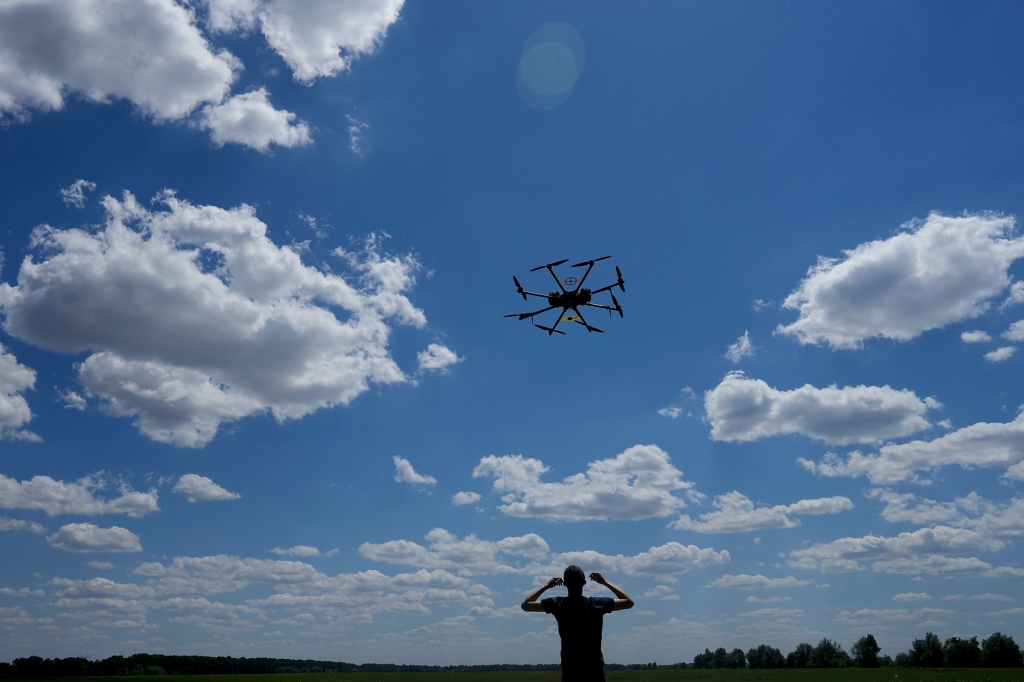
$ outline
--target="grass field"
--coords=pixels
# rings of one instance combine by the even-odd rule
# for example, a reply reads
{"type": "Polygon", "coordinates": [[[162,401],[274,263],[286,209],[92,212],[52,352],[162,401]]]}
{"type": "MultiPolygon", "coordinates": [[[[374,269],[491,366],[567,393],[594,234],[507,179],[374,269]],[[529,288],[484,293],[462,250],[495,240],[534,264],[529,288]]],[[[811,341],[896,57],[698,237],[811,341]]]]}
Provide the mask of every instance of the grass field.
{"type": "MultiPolygon", "coordinates": [[[[1024,681],[1024,668],[1006,669],[909,669],[895,668],[865,669],[852,668],[848,669],[758,670],[686,670],[608,671],[607,682],[821,682],[835,680],[842,682],[987,682],[1024,681]]],[[[560,672],[477,672],[473,673],[323,673],[260,675],[150,676],[138,679],[148,682],[559,682],[560,672]]],[[[32,678],[30,682],[91,682],[102,678],[32,678]]]]}

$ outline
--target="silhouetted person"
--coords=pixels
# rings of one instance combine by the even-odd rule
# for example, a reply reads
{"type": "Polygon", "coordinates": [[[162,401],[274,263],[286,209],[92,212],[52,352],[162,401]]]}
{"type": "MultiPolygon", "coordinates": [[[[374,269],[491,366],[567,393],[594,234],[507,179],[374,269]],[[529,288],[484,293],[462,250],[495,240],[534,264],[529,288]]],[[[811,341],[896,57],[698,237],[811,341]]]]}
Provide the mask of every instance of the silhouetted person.
{"type": "Polygon", "coordinates": [[[554,577],[524,600],[521,606],[524,611],[545,612],[555,616],[561,640],[562,682],[603,682],[605,678],[604,660],[601,650],[603,615],[612,611],[628,609],[634,605],[633,600],[623,591],[610,583],[598,572],[590,573],[590,579],[594,582],[605,586],[615,595],[615,599],[604,597],[584,597],[581,593],[586,580],[583,570],[579,566],[571,565],[565,570],[563,578],[554,577]],[[564,585],[568,591],[568,596],[537,600],[543,592],[558,585],[564,585]]]}

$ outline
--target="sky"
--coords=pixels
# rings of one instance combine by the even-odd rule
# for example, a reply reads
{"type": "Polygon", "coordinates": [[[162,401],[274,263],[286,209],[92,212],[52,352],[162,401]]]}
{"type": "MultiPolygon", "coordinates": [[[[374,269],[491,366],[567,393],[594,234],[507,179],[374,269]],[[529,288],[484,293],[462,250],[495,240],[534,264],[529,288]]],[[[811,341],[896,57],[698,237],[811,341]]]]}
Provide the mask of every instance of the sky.
{"type": "MultiPolygon", "coordinates": [[[[604,650],[608,662],[689,661],[705,648],[793,647],[828,637],[847,647],[869,632],[891,656],[928,631],[947,636],[1024,635],[1024,390],[1019,379],[1024,359],[1024,46],[1019,39],[1024,9],[1015,3],[818,2],[706,3],[425,2],[395,0],[0,0],[0,631],[0,660],[148,652],[430,664],[557,663],[554,619],[518,609],[524,596],[571,563],[602,573],[637,602],[605,619],[604,650]],[[506,315],[544,307],[519,298],[512,277],[541,295],[556,287],[542,265],[564,259],[556,278],[582,275],[572,264],[601,257],[585,284],[614,289],[625,316],[585,307],[592,333],[569,319],[555,336],[506,315]]],[[[550,327],[558,311],[534,318],[550,327]]]]}

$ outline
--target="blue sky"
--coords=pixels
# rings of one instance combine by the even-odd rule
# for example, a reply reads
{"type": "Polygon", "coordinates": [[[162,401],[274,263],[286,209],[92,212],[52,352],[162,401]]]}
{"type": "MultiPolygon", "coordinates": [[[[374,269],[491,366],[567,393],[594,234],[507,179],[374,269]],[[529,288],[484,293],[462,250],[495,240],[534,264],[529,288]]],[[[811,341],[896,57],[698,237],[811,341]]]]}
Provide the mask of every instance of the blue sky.
{"type": "Polygon", "coordinates": [[[3,220],[0,357],[0,658],[151,652],[254,655],[429,664],[557,661],[558,639],[550,617],[518,611],[523,595],[571,562],[604,573],[638,602],[605,624],[607,661],[687,661],[706,647],[792,646],[826,636],[848,646],[870,631],[891,655],[928,630],[942,637],[1023,633],[1024,423],[1019,373],[1024,352],[1024,241],[1019,228],[1024,147],[1020,8],[1005,4],[862,3],[658,4],[307,2],[260,0],[0,3],[0,204],[3,220]],[[526,311],[510,279],[544,293],[554,284],[535,265],[602,257],[587,284],[608,285],[622,268],[624,320],[592,310],[600,335],[572,326],[555,338],[503,314],[526,311]]]}

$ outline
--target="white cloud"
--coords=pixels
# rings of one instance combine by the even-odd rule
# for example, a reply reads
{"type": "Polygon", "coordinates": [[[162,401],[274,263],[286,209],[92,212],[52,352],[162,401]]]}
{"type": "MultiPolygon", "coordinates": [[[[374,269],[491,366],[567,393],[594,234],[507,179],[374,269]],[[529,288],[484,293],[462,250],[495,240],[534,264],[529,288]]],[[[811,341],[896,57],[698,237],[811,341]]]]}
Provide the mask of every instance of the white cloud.
{"type": "Polygon", "coordinates": [[[959,595],[961,594],[948,595],[941,598],[944,600],[982,600],[1011,601],[1015,600],[1011,597],[990,593],[983,593],[985,594],[973,595],[959,595]]]}
{"type": "Polygon", "coordinates": [[[662,408],[657,411],[659,415],[673,419],[676,419],[683,412],[682,408],[675,406],[667,406],[669,407],[662,408]]]}
{"type": "Polygon", "coordinates": [[[88,404],[87,400],[77,392],[68,389],[59,392],[59,397],[65,402],[64,409],[74,409],[78,411],[83,411],[87,408],[88,404]]]}
{"type": "Polygon", "coordinates": [[[395,481],[421,485],[434,485],[438,482],[435,477],[427,475],[422,475],[416,472],[409,460],[394,455],[393,459],[395,466],[395,481]]]}
{"type": "MultiPolygon", "coordinates": [[[[307,0],[297,3],[284,0],[270,0],[264,2],[252,3],[263,34],[272,48],[286,61],[297,81],[308,84],[317,78],[333,76],[342,71],[348,70],[356,57],[372,53],[383,39],[387,28],[396,21],[404,0],[357,0],[340,4],[331,0],[307,0]]],[[[225,5],[215,1],[211,5],[225,5]]]]}
{"type": "MultiPolygon", "coordinates": [[[[918,479],[916,472],[933,470],[944,466],[959,465],[964,468],[1014,465],[1024,460],[1024,412],[1009,423],[978,423],[962,428],[930,441],[912,441],[907,443],[885,445],[875,454],[865,455],[858,451],[849,452],[845,460],[832,453],[825,456],[821,462],[815,463],[802,458],[797,461],[810,472],[830,477],[866,475],[875,484],[889,484],[918,479]]],[[[1007,470],[1008,478],[1016,475],[1007,470]]]]}
{"type": "Polygon", "coordinates": [[[607,555],[591,550],[566,552],[550,554],[548,544],[536,534],[505,538],[497,542],[481,540],[472,534],[461,539],[444,529],[436,528],[426,536],[429,548],[403,539],[378,544],[366,543],[360,546],[359,553],[369,559],[424,568],[452,570],[462,574],[490,574],[523,573],[540,576],[561,573],[567,564],[577,564],[589,571],[621,571],[630,575],[658,576],[670,581],[672,575],[709,565],[729,563],[729,552],[671,542],[631,556],[607,555]],[[512,555],[534,560],[525,566],[509,560],[512,555]]]}
{"type": "Polygon", "coordinates": [[[1016,348],[1012,346],[1004,346],[996,349],[985,354],[984,357],[988,362],[999,362],[1010,358],[1015,353],[1016,348]]]}
{"type": "Polygon", "coordinates": [[[743,335],[739,337],[737,341],[729,346],[725,354],[726,358],[737,365],[744,357],[752,357],[755,353],[755,348],[750,339],[749,332],[745,331],[743,335]]]}
{"type": "Polygon", "coordinates": [[[961,340],[965,343],[978,343],[991,341],[992,337],[986,332],[978,330],[971,331],[966,331],[961,333],[961,340]]]}
{"type": "Polygon", "coordinates": [[[270,550],[272,553],[283,556],[335,556],[340,551],[336,548],[323,553],[317,548],[313,546],[301,545],[297,545],[286,549],[276,547],[270,550]]]}
{"type": "Polygon", "coordinates": [[[893,601],[921,601],[930,600],[932,597],[928,594],[923,592],[921,593],[900,593],[893,596],[893,601]]]}
{"type": "Polygon", "coordinates": [[[60,195],[65,205],[83,208],[85,200],[85,192],[94,190],[97,187],[95,183],[82,179],[78,179],[68,187],[60,190],[60,195]]]}
{"type": "Polygon", "coordinates": [[[866,242],[844,253],[844,258],[821,258],[794,292],[782,303],[784,308],[799,310],[799,318],[790,325],[780,325],[776,332],[794,336],[802,343],[826,343],[834,348],[859,348],[866,339],[878,337],[907,341],[928,330],[978,316],[985,311],[991,298],[1002,293],[1010,284],[1007,268],[1024,254],[1024,238],[1015,237],[1013,218],[989,214],[954,217],[931,213],[925,221],[908,227],[888,239],[866,242]]]}
{"type": "Polygon", "coordinates": [[[669,526],[678,530],[688,530],[704,533],[727,533],[746,532],[755,530],[792,528],[801,524],[790,516],[808,514],[812,515],[833,514],[853,509],[853,503],[846,497],[835,497],[801,500],[793,504],[756,507],[753,501],[736,490],[714,498],[713,505],[716,510],[699,516],[699,521],[692,520],[689,516],[683,515],[669,526]]]}
{"type": "Polygon", "coordinates": [[[1008,340],[1015,342],[1024,341],[1024,320],[1019,320],[1019,321],[1012,323],[1006,331],[1001,335],[1008,340]]]}
{"type": "Polygon", "coordinates": [[[473,504],[477,502],[481,499],[481,495],[475,492],[460,491],[451,497],[453,505],[462,505],[473,504]]]}
{"type": "Polygon", "coordinates": [[[931,426],[924,416],[926,411],[941,406],[932,398],[919,399],[912,391],[865,385],[840,388],[833,386],[821,389],[808,385],[789,391],[780,391],[769,386],[765,381],[748,378],[739,371],[727,374],[717,387],[705,393],[704,401],[707,417],[712,426],[711,434],[712,440],[748,442],[771,436],[796,433],[833,444],[861,443],[909,435],[931,426]]]}
{"type": "Polygon", "coordinates": [[[205,107],[202,113],[201,126],[210,130],[214,143],[220,146],[230,143],[238,143],[265,152],[271,144],[289,147],[306,145],[312,142],[308,125],[302,121],[295,123],[296,115],[291,112],[276,109],[269,103],[269,95],[264,87],[253,91],[236,95],[222,103],[205,107]]]}
{"type": "Polygon", "coordinates": [[[776,603],[781,602],[790,601],[793,599],[790,597],[778,597],[761,598],[751,595],[744,600],[749,603],[776,603]]]}
{"type": "Polygon", "coordinates": [[[959,554],[977,551],[992,552],[1005,548],[1006,544],[973,530],[943,526],[902,533],[893,538],[871,535],[858,538],[849,537],[789,552],[789,566],[801,569],[816,569],[826,572],[834,572],[863,570],[868,562],[876,573],[918,574],[922,572],[933,574],[976,573],[992,569],[990,565],[974,557],[956,558],[944,556],[949,553],[959,554]]]}
{"type": "Polygon", "coordinates": [[[63,353],[95,352],[78,365],[79,379],[89,392],[105,400],[105,411],[115,416],[135,416],[138,428],[153,440],[198,448],[213,438],[222,422],[269,411],[279,420],[296,419],[323,407],[346,405],[370,385],[408,381],[386,350],[390,320],[422,328],[426,318],[402,293],[414,284],[418,264],[410,257],[381,257],[373,240],[361,256],[336,250],[356,276],[356,287],[338,275],[304,265],[295,249],[275,245],[267,236],[267,228],[246,204],[234,209],[192,205],[165,191],[157,197],[168,210],[148,211],[127,192],[122,202],[106,196],[107,222],[101,230],[36,228],[32,244],[47,250],[41,263],[28,256],[22,264],[17,286],[0,285],[0,305],[7,317],[4,330],[26,341],[63,353]]]}
{"type": "Polygon", "coordinates": [[[1020,607],[1016,607],[1009,609],[1001,610],[987,613],[986,616],[998,616],[1013,615],[1024,614],[1024,608],[1020,607]]]}
{"type": "Polygon", "coordinates": [[[361,555],[372,560],[423,568],[452,570],[465,574],[489,574],[522,572],[522,568],[509,564],[505,559],[499,558],[499,554],[539,559],[548,555],[549,547],[541,537],[533,533],[517,537],[507,537],[497,542],[478,539],[474,534],[461,539],[442,528],[435,528],[425,536],[429,547],[425,547],[412,541],[396,540],[378,544],[363,543],[358,550],[361,555]]]}
{"type": "Polygon", "coordinates": [[[1012,283],[1007,297],[1000,306],[1000,309],[1004,309],[1011,306],[1024,302],[1024,282],[1020,281],[1012,283]]]}
{"type": "Polygon", "coordinates": [[[367,149],[365,131],[370,126],[366,123],[358,120],[350,115],[345,115],[348,122],[347,131],[349,138],[349,147],[352,152],[358,156],[362,157],[366,155],[367,149]]]}
{"type": "Polygon", "coordinates": [[[569,476],[559,483],[542,483],[539,477],[550,469],[539,460],[515,455],[483,457],[473,473],[474,477],[494,477],[494,489],[503,494],[500,511],[511,516],[541,518],[548,520],[571,521],[617,519],[632,520],[666,516],[687,505],[672,492],[682,490],[693,500],[701,499],[692,482],[682,480],[682,472],[672,465],[667,453],[654,445],[637,445],[628,449],[614,458],[589,462],[587,472],[569,476]]]}
{"type": "Polygon", "coordinates": [[[804,611],[799,609],[762,608],[754,611],[740,613],[739,617],[787,617],[797,615],[803,615],[804,611]]]}
{"type": "Polygon", "coordinates": [[[869,499],[878,499],[886,504],[881,516],[887,521],[891,523],[909,522],[923,525],[949,521],[957,518],[961,515],[955,503],[942,503],[926,499],[920,499],[912,493],[900,494],[890,489],[877,488],[864,492],[869,499]]]}
{"type": "Polygon", "coordinates": [[[737,575],[726,574],[721,577],[708,583],[705,587],[715,587],[725,589],[741,589],[746,590],[787,588],[811,585],[813,581],[797,579],[793,576],[788,576],[784,578],[768,578],[760,574],[756,575],[741,574],[737,575]]]}
{"type": "Polygon", "coordinates": [[[90,561],[86,564],[94,569],[101,570],[110,570],[114,568],[114,564],[108,561],[90,561]]]}
{"type": "Polygon", "coordinates": [[[458,357],[453,351],[442,345],[431,342],[425,350],[418,353],[417,356],[420,371],[436,371],[445,372],[450,365],[460,362],[465,359],[458,357]]]}
{"type": "Polygon", "coordinates": [[[241,64],[228,52],[214,53],[194,23],[191,11],[172,0],[108,0],[104,1],[40,0],[33,2],[8,2],[0,5],[0,112],[24,119],[30,110],[58,110],[63,107],[65,93],[72,92],[98,103],[125,98],[156,119],[177,119],[187,115],[203,102],[219,102],[227,93],[241,64]]]}
{"type": "Polygon", "coordinates": [[[86,553],[91,552],[142,552],[139,536],[121,527],[115,526],[108,528],[101,528],[89,523],[74,523],[62,526],[57,532],[46,539],[51,546],[69,551],[86,553]]]}
{"type": "Polygon", "coordinates": [[[198,500],[209,501],[232,500],[241,498],[240,494],[229,491],[214,482],[210,478],[194,474],[186,474],[181,476],[172,491],[187,498],[190,503],[198,500]]]}
{"type": "Polygon", "coordinates": [[[0,508],[13,509],[40,509],[50,516],[65,514],[96,515],[103,514],[126,514],[132,517],[140,517],[159,510],[156,489],[144,493],[136,491],[123,482],[118,484],[120,496],[112,499],[103,499],[96,496],[96,492],[103,490],[110,484],[102,474],[98,473],[70,483],[55,480],[47,476],[38,475],[21,482],[0,473],[0,508]]]}
{"type": "Polygon", "coordinates": [[[37,441],[41,440],[36,433],[19,428],[32,419],[32,413],[22,392],[34,388],[36,372],[21,363],[0,344],[0,439],[37,441]]]}
{"type": "Polygon", "coordinates": [[[678,600],[679,596],[675,594],[672,588],[666,585],[658,585],[643,594],[644,598],[663,600],[678,600]]]}
{"type": "Polygon", "coordinates": [[[27,521],[0,516],[0,532],[9,532],[26,530],[36,534],[43,534],[47,532],[46,528],[36,522],[27,521]]]}

